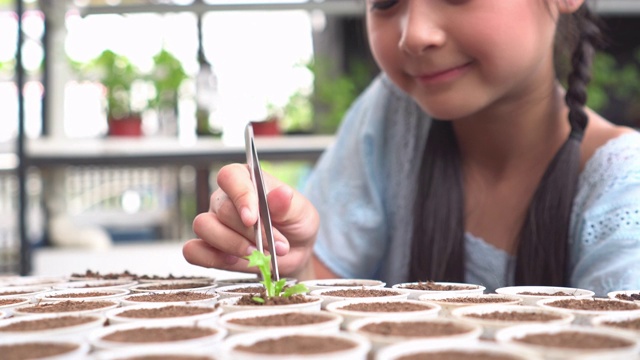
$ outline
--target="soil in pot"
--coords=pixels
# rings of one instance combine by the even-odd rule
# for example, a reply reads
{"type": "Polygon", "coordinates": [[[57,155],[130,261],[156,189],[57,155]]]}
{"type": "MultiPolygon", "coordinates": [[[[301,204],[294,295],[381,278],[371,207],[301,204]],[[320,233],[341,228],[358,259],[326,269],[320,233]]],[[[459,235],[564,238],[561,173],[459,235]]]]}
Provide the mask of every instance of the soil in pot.
{"type": "Polygon", "coordinates": [[[79,348],[77,344],[54,343],[26,342],[24,343],[0,345],[0,352],[3,360],[12,360],[35,359],[46,358],[66,354],[79,348]]]}
{"type": "Polygon", "coordinates": [[[538,296],[546,296],[550,297],[555,296],[572,296],[573,294],[561,291],[556,292],[552,293],[536,292],[530,292],[526,291],[524,292],[520,292],[516,294],[519,295],[538,296]]]}
{"type": "Polygon", "coordinates": [[[509,298],[503,297],[473,296],[462,296],[458,297],[451,297],[439,299],[436,301],[441,302],[461,304],[489,304],[502,303],[513,302],[514,300],[509,298]]]}
{"type": "Polygon", "coordinates": [[[0,337],[3,332],[27,332],[47,330],[70,327],[84,324],[92,322],[96,320],[96,317],[84,316],[62,316],[58,317],[44,318],[42,319],[26,320],[9,324],[4,326],[0,326],[0,337]]]}
{"type": "Polygon", "coordinates": [[[374,297],[393,296],[400,295],[400,293],[395,291],[389,290],[376,289],[358,288],[353,289],[339,289],[327,291],[322,292],[322,295],[338,297],[360,298],[369,297],[374,297]]]}
{"type": "Polygon", "coordinates": [[[628,340],[610,337],[605,335],[581,332],[573,331],[564,331],[564,332],[549,334],[531,334],[515,339],[515,341],[534,345],[553,347],[556,348],[581,349],[614,349],[632,346],[634,343],[628,340]]]}
{"type": "Polygon", "coordinates": [[[436,291],[447,291],[468,290],[472,290],[476,287],[460,285],[444,284],[439,284],[435,282],[431,281],[427,281],[425,282],[419,282],[416,284],[409,284],[401,286],[400,288],[415,290],[436,291]]]}
{"type": "Polygon", "coordinates": [[[125,330],[120,330],[106,335],[101,338],[102,340],[121,343],[147,343],[170,342],[196,339],[217,334],[215,329],[192,326],[173,326],[164,328],[147,328],[143,327],[125,330]]]}
{"type": "Polygon", "coordinates": [[[130,272],[125,270],[124,272],[120,273],[110,273],[102,274],[99,272],[95,272],[90,270],[86,270],[84,274],[77,273],[73,273],[70,278],[83,279],[92,279],[99,280],[97,279],[108,280],[131,279],[137,278],[138,276],[130,272]]]}
{"type": "Polygon", "coordinates": [[[262,286],[245,286],[247,287],[242,287],[231,289],[225,290],[226,292],[235,293],[243,293],[260,294],[264,292],[265,288],[262,286]]]}
{"type": "Polygon", "coordinates": [[[213,294],[183,291],[185,292],[165,293],[157,293],[151,294],[130,296],[124,299],[127,300],[141,302],[184,302],[211,299],[216,296],[213,294]]]}
{"type": "Polygon", "coordinates": [[[547,313],[535,312],[507,311],[493,311],[495,312],[483,313],[471,313],[464,315],[467,317],[488,320],[492,320],[512,322],[516,322],[520,321],[525,322],[548,322],[563,319],[562,315],[551,314],[547,313]]]}
{"type": "Polygon", "coordinates": [[[106,308],[114,305],[114,303],[109,301],[75,301],[67,300],[69,301],[64,301],[52,303],[42,303],[35,305],[20,308],[20,312],[37,314],[50,313],[75,312],[79,311],[96,310],[102,308],[106,308]]]}
{"type": "Polygon", "coordinates": [[[609,301],[594,299],[564,299],[562,300],[557,300],[547,303],[549,306],[573,310],[598,311],[621,311],[640,310],[640,306],[634,303],[618,301],[609,301]]]}
{"type": "Polygon", "coordinates": [[[473,353],[450,350],[448,351],[428,352],[402,356],[397,358],[396,360],[426,360],[424,359],[433,360],[519,360],[519,358],[507,355],[493,353],[477,352],[473,353]]]}
{"type": "Polygon", "coordinates": [[[317,337],[310,335],[291,335],[278,338],[259,341],[251,345],[239,345],[235,346],[236,350],[254,353],[264,354],[283,355],[297,354],[304,355],[327,353],[346,350],[355,348],[357,345],[350,341],[333,337],[317,337]]]}
{"type": "Polygon", "coordinates": [[[152,291],[179,290],[188,289],[194,289],[206,287],[210,287],[210,283],[198,282],[184,282],[182,283],[178,283],[156,284],[150,285],[140,286],[136,288],[137,290],[152,291]]]}
{"type": "Polygon", "coordinates": [[[291,313],[286,313],[254,317],[231,319],[229,323],[248,326],[266,326],[270,327],[281,326],[296,326],[322,323],[327,321],[327,317],[313,314],[314,313],[296,312],[289,312],[291,313]]]}
{"type": "Polygon", "coordinates": [[[359,330],[369,333],[386,336],[411,337],[437,337],[463,334],[469,331],[468,327],[450,322],[444,322],[440,323],[434,322],[405,321],[401,322],[384,321],[364,325],[359,330]]]}
{"type": "Polygon", "coordinates": [[[178,306],[174,305],[167,306],[154,308],[126,310],[118,314],[119,317],[146,319],[167,318],[193,316],[215,312],[215,307],[178,306]]]}
{"type": "Polygon", "coordinates": [[[95,292],[91,291],[91,292],[76,293],[56,294],[57,295],[43,296],[46,298],[67,298],[71,299],[78,298],[85,298],[98,297],[111,296],[115,295],[114,293],[106,292],[95,292]]]}
{"type": "Polygon", "coordinates": [[[636,318],[636,319],[625,320],[619,321],[605,321],[601,323],[604,325],[610,326],[622,329],[632,330],[636,331],[640,331],[640,318],[636,318]]]}
{"type": "Polygon", "coordinates": [[[10,298],[8,299],[0,299],[0,306],[6,306],[24,302],[28,299],[22,298],[10,298]]]}
{"type": "Polygon", "coordinates": [[[265,292],[261,292],[263,293],[252,295],[244,295],[238,299],[235,305],[246,306],[274,306],[284,305],[301,304],[316,301],[316,299],[308,298],[301,294],[297,294],[287,297],[278,296],[272,297],[267,297],[265,292]],[[261,297],[265,301],[262,303],[256,302],[253,298],[256,296],[261,297]]]}
{"type": "Polygon", "coordinates": [[[20,290],[18,291],[6,291],[0,292],[0,297],[11,296],[28,294],[32,294],[37,291],[31,290],[20,290]]]}
{"type": "Polygon", "coordinates": [[[338,308],[342,310],[365,312],[402,312],[421,311],[428,310],[434,308],[428,304],[420,304],[404,302],[364,302],[362,303],[358,303],[346,305],[338,308]]]}
{"type": "Polygon", "coordinates": [[[136,280],[149,281],[173,281],[175,280],[184,281],[182,280],[189,281],[206,282],[213,283],[214,279],[208,277],[196,276],[174,276],[170,273],[168,276],[146,275],[137,276],[136,280]]]}
{"type": "Polygon", "coordinates": [[[633,293],[631,294],[617,294],[615,297],[616,299],[628,301],[640,301],[640,293],[633,293]]]}

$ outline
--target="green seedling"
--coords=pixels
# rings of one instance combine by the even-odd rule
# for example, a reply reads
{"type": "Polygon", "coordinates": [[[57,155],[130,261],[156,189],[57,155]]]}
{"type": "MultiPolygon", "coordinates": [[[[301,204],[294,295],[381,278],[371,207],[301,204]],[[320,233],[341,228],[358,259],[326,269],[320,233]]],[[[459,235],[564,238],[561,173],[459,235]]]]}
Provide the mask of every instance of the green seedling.
{"type": "MultiPolygon", "coordinates": [[[[309,291],[305,284],[298,284],[284,288],[287,279],[281,279],[275,282],[272,281],[271,276],[270,263],[271,257],[264,254],[257,250],[254,250],[252,254],[245,257],[249,262],[248,267],[258,267],[262,275],[263,280],[261,282],[264,286],[266,290],[266,298],[277,297],[289,297],[295,294],[301,294],[306,293],[309,291]]],[[[251,299],[258,303],[264,303],[266,299],[256,296],[251,299]]]]}

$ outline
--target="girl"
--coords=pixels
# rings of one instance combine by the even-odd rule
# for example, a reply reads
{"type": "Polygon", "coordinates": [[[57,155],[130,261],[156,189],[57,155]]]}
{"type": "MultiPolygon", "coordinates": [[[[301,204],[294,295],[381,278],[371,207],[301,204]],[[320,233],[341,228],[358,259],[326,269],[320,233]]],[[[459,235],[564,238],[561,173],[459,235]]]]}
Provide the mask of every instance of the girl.
{"type": "MultiPolygon", "coordinates": [[[[382,73],[351,108],[337,136],[336,144],[320,159],[306,189],[307,198],[271,177],[269,198],[281,274],[298,278],[378,278],[390,284],[422,280],[470,282],[484,285],[489,290],[514,284],[570,286],[592,289],[600,296],[611,290],[640,289],[640,157],[640,135],[630,128],[615,126],[584,106],[593,46],[600,32],[583,0],[367,0],[367,30],[372,51],[382,73]],[[553,58],[569,47],[572,51],[566,91],[557,81],[553,58]]],[[[184,257],[193,264],[235,271],[248,271],[244,256],[254,251],[252,227],[257,217],[257,200],[245,165],[235,164],[224,167],[217,177],[219,188],[212,194],[210,212],[196,217],[193,227],[198,238],[184,244],[184,257]]]]}

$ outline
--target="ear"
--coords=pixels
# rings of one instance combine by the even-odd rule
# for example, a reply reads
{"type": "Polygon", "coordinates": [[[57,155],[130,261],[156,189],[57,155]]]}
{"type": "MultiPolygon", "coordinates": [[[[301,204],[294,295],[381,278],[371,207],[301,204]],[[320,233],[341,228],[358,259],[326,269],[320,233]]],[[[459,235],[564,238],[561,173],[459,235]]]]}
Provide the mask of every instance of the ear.
{"type": "Polygon", "coordinates": [[[556,5],[560,13],[569,14],[574,12],[580,8],[583,4],[585,0],[556,0],[556,5]]]}

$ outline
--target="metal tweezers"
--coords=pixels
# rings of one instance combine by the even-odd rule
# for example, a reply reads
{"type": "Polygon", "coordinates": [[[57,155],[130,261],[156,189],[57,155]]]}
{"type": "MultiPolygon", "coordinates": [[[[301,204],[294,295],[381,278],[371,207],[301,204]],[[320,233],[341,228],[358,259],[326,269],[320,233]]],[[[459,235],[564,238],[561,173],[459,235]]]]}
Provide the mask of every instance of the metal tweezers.
{"type": "Polygon", "coordinates": [[[247,163],[249,167],[252,181],[257,192],[259,203],[259,213],[258,218],[254,226],[255,240],[258,251],[264,253],[262,233],[262,227],[264,227],[265,234],[267,241],[268,250],[271,256],[272,274],[273,280],[278,281],[280,277],[279,276],[275,251],[275,244],[272,225],[267,199],[266,185],[264,179],[255,145],[252,124],[248,123],[245,129],[245,146],[247,163]]]}

